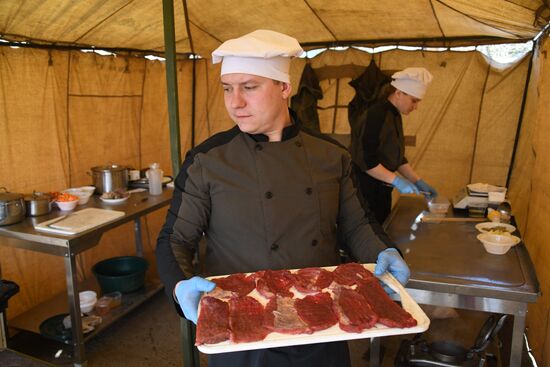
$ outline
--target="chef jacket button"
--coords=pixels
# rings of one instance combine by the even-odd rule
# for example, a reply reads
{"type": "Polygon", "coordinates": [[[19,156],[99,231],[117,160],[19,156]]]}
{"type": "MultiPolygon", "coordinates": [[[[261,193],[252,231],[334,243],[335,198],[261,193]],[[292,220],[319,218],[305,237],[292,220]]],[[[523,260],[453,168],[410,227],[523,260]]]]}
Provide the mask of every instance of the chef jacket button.
{"type": "Polygon", "coordinates": [[[256,150],[259,151],[263,150],[263,148],[260,144],[256,144],[255,147],[256,150]]]}
{"type": "Polygon", "coordinates": [[[313,191],[314,190],[310,187],[307,187],[305,191],[307,195],[311,195],[313,191]]]}
{"type": "Polygon", "coordinates": [[[270,250],[276,251],[279,247],[279,245],[275,243],[273,244],[272,244],[270,248],[272,249],[270,250]]]}
{"type": "Polygon", "coordinates": [[[272,192],[269,191],[265,193],[265,197],[268,199],[271,199],[273,196],[272,192]]]}
{"type": "Polygon", "coordinates": [[[295,143],[297,147],[302,147],[302,142],[298,141],[295,143]]]}
{"type": "Polygon", "coordinates": [[[315,247],[316,245],[317,247],[318,241],[314,239],[311,244],[311,245],[315,247]]]}

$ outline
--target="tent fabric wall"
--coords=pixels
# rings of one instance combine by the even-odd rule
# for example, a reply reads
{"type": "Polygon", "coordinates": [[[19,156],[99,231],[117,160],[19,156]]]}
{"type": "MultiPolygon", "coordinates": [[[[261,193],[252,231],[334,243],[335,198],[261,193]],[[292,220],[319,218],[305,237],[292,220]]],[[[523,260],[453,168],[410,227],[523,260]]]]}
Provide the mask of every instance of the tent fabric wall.
{"type": "MultiPolygon", "coordinates": [[[[0,70],[2,78],[0,127],[3,132],[0,153],[2,185],[14,192],[55,191],[91,183],[89,168],[111,162],[144,169],[152,162],[159,162],[166,174],[171,175],[164,63],[131,57],[100,56],[91,53],[0,48],[0,70]]],[[[397,50],[373,55],[354,49],[343,51],[327,51],[310,60],[295,59],[291,71],[291,81],[296,88],[305,64],[309,61],[314,68],[341,65],[360,65],[366,67],[373,57],[381,69],[389,73],[407,66],[424,66],[431,70],[435,78],[418,111],[405,118],[405,134],[416,136],[416,147],[407,147],[407,155],[420,174],[449,197],[471,180],[472,171],[476,180],[504,185],[521,103],[522,91],[528,62],[525,58],[503,72],[491,67],[478,52],[412,52],[397,50]],[[484,152],[482,147],[497,145],[504,157],[484,152]]],[[[191,115],[193,66],[195,62],[195,144],[220,131],[233,126],[225,110],[219,78],[219,65],[212,65],[207,59],[177,61],[182,153],[192,146],[191,115]]],[[[21,282],[23,296],[14,301],[9,313],[12,317],[64,288],[61,259],[0,246],[0,265],[6,278],[21,282]],[[37,262],[57,271],[46,277],[34,272],[37,262]]],[[[346,107],[353,97],[355,90],[348,84],[352,77],[321,80],[324,97],[318,104],[327,108],[320,111],[322,133],[349,133],[346,107]],[[335,120],[333,105],[340,106],[335,120]]],[[[89,276],[91,265],[103,258],[133,252],[132,226],[128,224],[105,234],[98,246],[79,256],[82,277],[89,276]]],[[[164,218],[164,210],[147,216],[145,239],[147,256],[151,261],[157,233],[164,218]]]]}
{"type": "MultiPolygon", "coordinates": [[[[404,117],[404,135],[416,136],[416,145],[407,147],[406,156],[420,175],[438,188],[439,192],[450,198],[469,182],[489,182],[496,185],[505,185],[510,164],[523,96],[523,91],[529,63],[529,56],[504,69],[492,66],[484,56],[477,52],[415,52],[395,50],[374,55],[378,67],[390,75],[409,66],[422,66],[430,70],[435,77],[417,112],[404,117]]],[[[329,134],[350,134],[350,129],[347,117],[347,106],[356,92],[349,84],[351,77],[344,77],[340,79],[327,79],[319,81],[324,97],[318,102],[321,132],[329,134]]],[[[315,71],[327,66],[346,65],[357,65],[367,67],[373,55],[351,49],[347,51],[327,51],[310,60],[295,59],[295,66],[302,66],[292,70],[292,82],[299,80],[304,64],[309,61],[315,71]]]]}
{"type": "Polygon", "coordinates": [[[550,347],[548,343],[550,304],[550,248],[549,244],[550,230],[548,224],[550,220],[550,159],[550,147],[548,143],[550,139],[550,107],[548,102],[550,98],[550,59],[547,55],[550,51],[550,43],[546,37],[535,56],[525,115],[524,115],[517,156],[513,169],[510,188],[510,194],[514,214],[518,219],[525,243],[535,267],[540,284],[541,296],[536,304],[530,305],[527,321],[528,336],[537,361],[541,367],[550,367],[550,347]]]}
{"type": "MultiPolygon", "coordinates": [[[[396,39],[403,43],[446,45],[484,42],[488,37],[514,40],[531,39],[548,23],[550,12],[546,0],[486,0],[482,1],[444,0],[417,1],[395,0],[390,2],[345,0],[312,0],[304,1],[282,0],[264,0],[260,8],[256,0],[188,0],[173,2],[177,53],[194,52],[206,58],[222,42],[260,28],[275,30],[294,36],[303,44],[359,41],[365,44],[374,43],[393,44],[396,39]],[[188,22],[190,34],[185,29],[188,22]],[[188,13],[184,12],[184,2],[188,13]]],[[[90,0],[84,1],[62,0],[3,0],[0,4],[0,35],[11,40],[24,40],[39,44],[74,45],[91,47],[145,50],[162,52],[164,48],[162,2],[142,0],[90,0]]]]}

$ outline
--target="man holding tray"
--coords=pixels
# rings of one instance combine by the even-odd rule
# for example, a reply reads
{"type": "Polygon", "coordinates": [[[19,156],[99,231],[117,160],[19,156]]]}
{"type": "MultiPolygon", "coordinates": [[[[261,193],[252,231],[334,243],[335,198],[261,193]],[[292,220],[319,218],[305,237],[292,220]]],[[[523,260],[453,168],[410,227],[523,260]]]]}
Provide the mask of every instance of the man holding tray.
{"type": "MultiPolygon", "coordinates": [[[[175,191],[165,224],[159,236],[156,252],[159,272],[167,292],[177,304],[178,312],[196,324],[199,299],[202,293],[213,290],[216,284],[200,277],[193,277],[192,259],[204,234],[207,243],[206,254],[200,261],[205,276],[252,272],[267,269],[292,269],[336,265],[340,263],[339,243],[345,243],[346,250],[360,263],[377,262],[376,275],[389,271],[404,285],[408,280],[409,269],[386,235],[367,209],[352,182],[350,154],[342,146],[319,135],[302,129],[302,123],[288,107],[291,90],[289,71],[291,58],[304,52],[295,38],[274,31],[258,30],[239,38],[228,40],[212,53],[214,63],[221,62],[221,81],[226,109],[236,126],[229,130],[216,134],[188,152],[180,172],[175,181],[175,191]]],[[[209,367],[228,366],[350,366],[350,360],[346,341],[209,355],[209,367]]]]}

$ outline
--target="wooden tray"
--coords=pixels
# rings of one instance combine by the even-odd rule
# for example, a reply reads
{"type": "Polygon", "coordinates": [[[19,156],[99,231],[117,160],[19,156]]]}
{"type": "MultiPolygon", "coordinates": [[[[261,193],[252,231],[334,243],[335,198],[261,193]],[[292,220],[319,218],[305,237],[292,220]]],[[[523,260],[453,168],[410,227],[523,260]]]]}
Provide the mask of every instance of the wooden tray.
{"type": "MultiPolygon", "coordinates": [[[[367,329],[360,333],[351,333],[341,330],[338,323],[327,329],[315,332],[311,334],[299,334],[293,335],[274,332],[268,334],[264,340],[260,341],[245,343],[234,343],[226,341],[215,344],[204,344],[197,346],[200,351],[207,354],[212,354],[289,346],[318,343],[339,341],[386,336],[417,333],[421,333],[428,329],[430,324],[430,320],[419,306],[412,298],[401,284],[390,273],[386,273],[379,277],[382,281],[397,293],[396,299],[401,301],[402,307],[407,311],[416,319],[417,323],[416,327],[406,328],[390,328],[380,324],[376,324],[373,328],[367,329]]],[[[263,305],[268,301],[255,290],[248,295],[259,300],[263,305]]],[[[291,290],[299,299],[305,296],[293,287],[291,290]]],[[[374,272],[375,264],[363,264],[369,271],[374,272]]],[[[335,266],[323,268],[332,272],[335,266]]],[[[208,279],[219,278],[217,277],[212,277],[208,279]]]]}

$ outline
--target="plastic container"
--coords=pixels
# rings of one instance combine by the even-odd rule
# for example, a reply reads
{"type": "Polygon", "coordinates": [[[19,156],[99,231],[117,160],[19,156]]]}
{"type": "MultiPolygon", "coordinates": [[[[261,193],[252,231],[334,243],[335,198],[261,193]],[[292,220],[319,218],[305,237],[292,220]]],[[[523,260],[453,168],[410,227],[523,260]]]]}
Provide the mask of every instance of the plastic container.
{"type": "Polygon", "coordinates": [[[115,308],[121,305],[122,301],[122,293],[117,291],[106,294],[101,298],[104,298],[110,300],[110,306],[111,308],[115,308]]]}
{"type": "Polygon", "coordinates": [[[478,203],[471,203],[473,204],[468,205],[468,212],[470,217],[477,217],[481,218],[486,216],[486,211],[488,207],[488,204],[478,203]]]}
{"type": "Polygon", "coordinates": [[[111,304],[112,300],[108,298],[104,297],[101,297],[97,302],[95,306],[95,314],[98,315],[105,315],[109,313],[111,308],[111,304]]]}
{"type": "Polygon", "coordinates": [[[162,187],[163,171],[160,167],[158,163],[154,163],[150,165],[150,169],[146,171],[146,176],[148,180],[149,188],[149,195],[160,195],[162,192],[162,187]]]}
{"type": "Polygon", "coordinates": [[[447,214],[450,204],[449,200],[445,197],[441,196],[437,196],[428,202],[428,206],[430,213],[434,214],[438,216],[443,216],[447,214]]]}
{"type": "Polygon", "coordinates": [[[80,305],[81,312],[85,313],[89,313],[93,310],[95,305],[97,301],[97,296],[96,292],[92,291],[84,291],[79,293],[80,305]]]}

